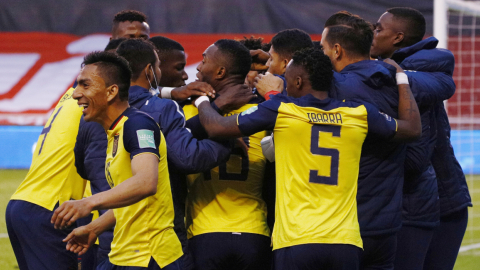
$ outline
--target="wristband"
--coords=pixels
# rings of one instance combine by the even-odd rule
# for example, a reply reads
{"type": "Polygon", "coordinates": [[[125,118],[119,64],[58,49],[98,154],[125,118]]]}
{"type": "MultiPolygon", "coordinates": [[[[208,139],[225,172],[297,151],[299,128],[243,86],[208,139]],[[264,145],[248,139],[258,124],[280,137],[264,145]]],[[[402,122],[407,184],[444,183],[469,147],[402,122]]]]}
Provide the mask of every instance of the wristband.
{"type": "Polygon", "coordinates": [[[201,103],[206,101],[209,102],[209,98],[206,96],[202,96],[198,98],[197,98],[194,103],[195,107],[197,107],[198,108],[201,103]]]}
{"type": "Polygon", "coordinates": [[[268,100],[266,101],[270,100],[270,95],[276,95],[280,93],[281,92],[274,90],[272,90],[268,92],[264,95],[265,100],[268,100]]]}
{"type": "Polygon", "coordinates": [[[160,93],[162,98],[169,99],[171,99],[171,93],[173,89],[176,89],[172,87],[164,87],[162,88],[160,93]]]}
{"type": "Polygon", "coordinates": [[[397,74],[396,72],[396,77],[397,85],[403,84],[407,84],[408,85],[409,83],[407,75],[403,72],[398,72],[397,74]]]}

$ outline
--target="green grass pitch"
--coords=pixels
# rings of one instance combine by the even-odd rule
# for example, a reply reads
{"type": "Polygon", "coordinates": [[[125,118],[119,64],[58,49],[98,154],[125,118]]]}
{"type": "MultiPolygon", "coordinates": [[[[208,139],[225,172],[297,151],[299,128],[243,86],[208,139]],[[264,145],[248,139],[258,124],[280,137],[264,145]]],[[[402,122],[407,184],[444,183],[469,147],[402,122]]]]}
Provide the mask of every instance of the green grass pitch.
{"type": "MultiPolygon", "coordinates": [[[[5,210],[10,197],[24,178],[28,170],[0,170],[0,257],[0,269],[6,270],[17,269],[18,268],[7,234],[5,222],[5,210]]],[[[471,194],[475,207],[469,209],[469,224],[462,245],[463,247],[474,244],[480,243],[480,205],[480,175],[475,176],[467,176],[467,181],[469,185],[471,194]]],[[[465,270],[476,269],[480,264],[480,248],[478,248],[463,252],[459,254],[454,270],[465,270]]]]}

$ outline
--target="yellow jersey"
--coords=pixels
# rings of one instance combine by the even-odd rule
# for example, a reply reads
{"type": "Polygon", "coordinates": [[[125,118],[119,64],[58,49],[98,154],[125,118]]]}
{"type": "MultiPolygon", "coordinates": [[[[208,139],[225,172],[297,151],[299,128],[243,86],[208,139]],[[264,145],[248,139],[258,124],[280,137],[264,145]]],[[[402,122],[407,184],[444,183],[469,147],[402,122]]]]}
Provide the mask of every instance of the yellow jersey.
{"type": "MultiPolygon", "coordinates": [[[[251,233],[270,236],[270,230],[267,224],[267,208],[262,196],[262,192],[266,160],[261,149],[261,141],[266,135],[266,131],[261,131],[243,138],[248,147],[248,157],[239,146],[234,148],[227,162],[206,172],[188,176],[188,187],[186,223],[188,238],[205,233],[220,232],[228,232],[251,233]]],[[[186,120],[198,114],[198,110],[192,105],[186,105],[184,109],[186,120]]],[[[224,116],[236,115],[258,105],[256,104],[247,104],[236,110],[230,112],[224,116]]]]}
{"type": "Polygon", "coordinates": [[[320,100],[310,95],[297,99],[278,94],[273,98],[239,115],[237,121],[242,134],[247,135],[266,129],[272,129],[275,135],[276,185],[275,223],[272,237],[274,250],[296,245],[320,243],[329,244],[350,244],[362,248],[362,243],[357,215],[356,196],[360,157],[362,146],[367,134],[384,138],[393,137],[396,131],[396,120],[379,113],[373,105],[350,102],[342,102],[331,99],[320,100]]]}
{"type": "Polygon", "coordinates": [[[56,205],[72,199],[76,200],[82,199],[86,182],[76,171],[74,149],[79,128],[82,111],[79,107],[76,100],[72,99],[73,88],[70,88],[63,96],[58,103],[43,129],[38,140],[33,154],[32,163],[29,171],[25,178],[11,198],[13,200],[23,200],[40,206],[52,211],[56,205]]]}
{"type": "Polygon", "coordinates": [[[133,108],[128,108],[112,125],[107,132],[108,140],[107,156],[105,170],[108,183],[113,188],[132,176],[131,161],[136,155],[145,154],[155,154],[159,159],[157,193],[132,205],[113,210],[116,221],[113,240],[109,257],[111,263],[120,266],[128,266],[147,267],[152,256],[161,268],[165,267],[179,258],[183,255],[181,244],[173,229],[174,210],[167,163],[166,144],[163,136],[157,124],[150,116],[133,108]]]}

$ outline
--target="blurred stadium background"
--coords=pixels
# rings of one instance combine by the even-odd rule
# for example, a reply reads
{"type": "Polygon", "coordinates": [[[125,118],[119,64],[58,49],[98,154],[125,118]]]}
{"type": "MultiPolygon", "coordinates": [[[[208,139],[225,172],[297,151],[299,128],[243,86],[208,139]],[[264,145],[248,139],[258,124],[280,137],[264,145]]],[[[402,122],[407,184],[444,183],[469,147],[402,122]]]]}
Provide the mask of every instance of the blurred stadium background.
{"type": "Polygon", "coordinates": [[[334,12],[346,10],[359,15],[373,23],[391,6],[408,6],[421,10],[427,21],[427,36],[435,35],[440,41],[440,45],[449,49],[456,55],[456,65],[454,77],[457,87],[456,94],[446,103],[452,127],[452,143],[460,163],[465,172],[475,207],[470,208],[469,224],[455,269],[478,269],[480,262],[480,212],[476,206],[480,201],[480,1],[438,0],[419,1],[415,0],[390,1],[384,0],[338,0],[334,1],[320,0],[190,0],[161,1],[151,0],[105,0],[101,1],[85,0],[0,0],[0,7],[0,269],[18,269],[6,232],[4,213],[8,200],[26,174],[31,161],[34,145],[51,111],[60,97],[75,80],[84,54],[96,50],[102,50],[108,42],[113,16],[122,9],[135,9],[147,14],[152,36],[163,35],[178,41],[184,46],[187,54],[187,72],[191,81],[195,79],[196,67],[205,48],[220,38],[240,38],[252,35],[265,38],[268,42],[277,31],[289,28],[300,28],[311,34],[314,40],[320,40],[324,22],[334,12]]]}

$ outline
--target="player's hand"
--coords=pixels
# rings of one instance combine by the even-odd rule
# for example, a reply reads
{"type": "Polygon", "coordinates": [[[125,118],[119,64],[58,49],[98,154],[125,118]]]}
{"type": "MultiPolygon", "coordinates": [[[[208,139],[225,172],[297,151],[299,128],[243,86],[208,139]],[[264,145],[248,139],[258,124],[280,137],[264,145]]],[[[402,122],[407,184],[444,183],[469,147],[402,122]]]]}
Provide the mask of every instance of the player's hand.
{"type": "Polygon", "coordinates": [[[236,85],[227,89],[220,95],[217,98],[214,102],[222,112],[226,112],[237,109],[248,103],[252,98],[256,97],[256,95],[252,93],[251,89],[247,85],[244,84],[240,85],[236,85]]]}
{"type": "Polygon", "coordinates": [[[94,231],[95,230],[90,229],[88,225],[77,228],[70,233],[62,242],[67,242],[66,249],[72,252],[82,255],[95,243],[98,236],[94,231]]]}
{"type": "Polygon", "coordinates": [[[252,58],[251,70],[258,71],[263,71],[268,69],[268,67],[266,64],[270,57],[270,54],[260,49],[256,49],[258,50],[250,50],[250,54],[252,58]]]}
{"type": "Polygon", "coordinates": [[[81,199],[83,200],[69,201],[64,202],[60,207],[58,207],[54,212],[50,222],[54,224],[55,229],[64,229],[70,226],[76,222],[80,218],[87,216],[91,213],[93,207],[89,204],[87,199],[81,199]]]}
{"type": "Polygon", "coordinates": [[[176,101],[182,101],[192,96],[210,96],[211,98],[215,98],[215,91],[211,85],[207,83],[198,81],[196,81],[188,84],[184,86],[173,89],[171,93],[171,98],[176,101]]]}
{"type": "Polygon", "coordinates": [[[402,72],[404,72],[403,68],[402,68],[393,60],[389,58],[385,59],[382,61],[384,62],[391,65],[395,67],[397,71],[397,73],[402,72]]]}
{"type": "Polygon", "coordinates": [[[284,87],[284,81],[280,78],[268,72],[265,75],[261,74],[257,75],[254,80],[254,85],[259,93],[262,97],[268,92],[272,91],[273,90],[280,92],[282,92],[284,87]]]}
{"type": "Polygon", "coordinates": [[[241,148],[245,156],[248,157],[248,153],[249,147],[245,142],[242,137],[235,139],[235,143],[234,147],[237,148],[241,148]]]}

